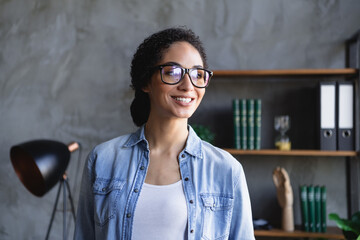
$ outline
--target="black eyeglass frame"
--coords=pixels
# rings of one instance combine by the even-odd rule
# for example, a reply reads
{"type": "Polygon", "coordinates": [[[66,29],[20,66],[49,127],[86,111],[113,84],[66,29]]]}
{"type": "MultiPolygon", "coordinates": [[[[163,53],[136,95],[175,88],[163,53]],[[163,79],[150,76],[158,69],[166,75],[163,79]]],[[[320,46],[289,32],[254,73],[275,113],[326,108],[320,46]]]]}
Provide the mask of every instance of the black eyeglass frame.
{"type": "Polygon", "coordinates": [[[159,69],[162,82],[169,85],[175,85],[181,82],[184,78],[185,74],[189,74],[188,75],[193,86],[199,88],[205,88],[208,86],[213,75],[213,72],[207,69],[198,67],[192,68],[185,68],[178,65],[170,64],[163,64],[165,65],[160,65],[153,68],[155,68],[159,69]],[[179,81],[174,83],[170,83],[166,82],[163,80],[162,69],[168,66],[172,66],[177,67],[181,69],[183,74],[182,75],[179,81]],[[202,87],[195,85],[191,77],[190,72],[192,70],[202,70],[208,73],[209,74],[209,78],[205,86],[202,87]]]}

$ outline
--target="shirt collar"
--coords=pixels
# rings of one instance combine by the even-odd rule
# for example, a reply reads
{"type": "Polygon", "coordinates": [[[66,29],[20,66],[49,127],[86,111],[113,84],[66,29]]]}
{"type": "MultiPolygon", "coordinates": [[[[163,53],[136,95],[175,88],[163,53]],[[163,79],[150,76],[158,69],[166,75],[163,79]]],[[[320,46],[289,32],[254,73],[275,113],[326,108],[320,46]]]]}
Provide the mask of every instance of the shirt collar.
{"type": "Polygon", "coordinates": [[[147,140],[146,140],[144,131],[145,127],[145,124],[141,126],[136,132],[132,133],[127,141],[124,146],[127,147],[131,147],[141,142],[145,142],[147,147],[147,149],[149,149],[148,146],[147,140]]]}
{"type": "MultiPolygon", "coordinates": [[[[202,158],[202,145],[201,140],[196,134],[192,127],[188,125],[189,134],[187,139],[186,144],[184,151],[191,155],[196,156],[194,157],[202,158]]],[[[144,131],[145,127],[144,123],[137,131],[130,135],[129,139],[127,141],[124,146],[127,147],[131,147],[140,143],[140,142],[144,142],[146,145],[147,149],[149,149],[147,140],[146,140],[144,131]]]]}
{"type": "Polygon", "coordinates": [[[188,127],[189,133],[185,148],[184,150],[189,154],[199,158],[202,158],[202,141],[197,135],[193,129],[189,124],[188,127]]]}

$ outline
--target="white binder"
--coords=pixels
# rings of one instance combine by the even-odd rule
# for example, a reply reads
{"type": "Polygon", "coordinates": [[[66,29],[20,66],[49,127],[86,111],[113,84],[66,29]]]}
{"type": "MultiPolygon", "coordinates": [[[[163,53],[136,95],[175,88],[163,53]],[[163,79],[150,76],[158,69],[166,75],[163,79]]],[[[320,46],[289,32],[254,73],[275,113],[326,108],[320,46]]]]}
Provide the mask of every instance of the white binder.
{"type": "Polygon", "coordinates": [[[338,124],[337,135],[337,140],[338,150],[354,150],[354,88],[352,82],[339,82],[337,90],[338,91],[337,95],[338,99],[338,115],[337,120],[338,124]]]}
{"type": "Polygon", "coordinates": [[[336,130],[336,82],[321,82],[320,85],[320,144],[320,150],[336,150],[337,148],[336,143],[337,145],[336,130]]]}

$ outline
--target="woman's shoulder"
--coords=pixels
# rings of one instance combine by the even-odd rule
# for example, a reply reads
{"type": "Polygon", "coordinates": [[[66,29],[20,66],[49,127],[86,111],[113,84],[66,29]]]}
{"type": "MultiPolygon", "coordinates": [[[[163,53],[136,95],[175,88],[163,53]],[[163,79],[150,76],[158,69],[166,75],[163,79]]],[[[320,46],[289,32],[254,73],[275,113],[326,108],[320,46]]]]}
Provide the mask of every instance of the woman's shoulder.
{"type": "Polygon", "coordinates": [[[134,134],[127,134],[112,139],[99,144],[93,148],[88,157],[88,165],[96,171],[97,175],[102,176],[103,174],[108,175],[108,170],[122,166],[129,163],[133,154],[134,148],[128,144],[133,135],[134,134]]]}
{"type": "Polygon", "coordinates": [[[101,143],[94,147],[93,152],[98,154],[101,153],[106,152],[108,153],[112,151],[118,151],[124,147],[132,135],[133,134],[125,134],[112,139],[106,141],[101,143]]]}
{"type": "Polygon", "coordinates": [[[124,178],[125,171],[131,163],[132,152],[134,148],[125,146],[128,142],[132,135],[133,134],[127,134],[112,139],[99,144],[92,149],[88,156],[86,165],[88,170],[91,174],[97,178],[102,179],[109,179],[113,178],[122,179],[124,178]]]}
{"type": "Polygon", "coordinates": [[[232,167],[241,167],[241,165],[239,161],[232,155],[228,152],[205,141],[202,141],[202,151],[204,159],[211,161],[218,162],[219,164],[228,165],[232,167]]]}
{"type": "Polygon", "coordinates": [[[210,143],[206,141],[202,140],[202,146],[204,155],[205,154],[214,154],[218,156],[220,156],[228,158],[233,158],[233,156],[228,152],[218,147],[213,145],[210,143]]]}

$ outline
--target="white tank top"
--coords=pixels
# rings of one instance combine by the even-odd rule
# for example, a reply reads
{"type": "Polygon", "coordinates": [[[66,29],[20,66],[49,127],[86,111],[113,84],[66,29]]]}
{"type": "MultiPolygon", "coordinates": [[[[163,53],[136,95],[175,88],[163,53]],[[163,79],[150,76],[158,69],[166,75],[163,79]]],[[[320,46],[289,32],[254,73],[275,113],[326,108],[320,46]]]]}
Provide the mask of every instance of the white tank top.
{"type": "Polygon", "coordinates": [[[135,209],[132,236],[132,240],[162,240],[166,239],[179,240],[187,239],[187,208],[185,196],[181,181],[168,185],[153,185],[144,183],[135,209]]]}

